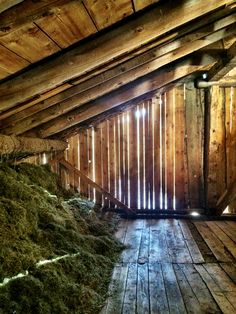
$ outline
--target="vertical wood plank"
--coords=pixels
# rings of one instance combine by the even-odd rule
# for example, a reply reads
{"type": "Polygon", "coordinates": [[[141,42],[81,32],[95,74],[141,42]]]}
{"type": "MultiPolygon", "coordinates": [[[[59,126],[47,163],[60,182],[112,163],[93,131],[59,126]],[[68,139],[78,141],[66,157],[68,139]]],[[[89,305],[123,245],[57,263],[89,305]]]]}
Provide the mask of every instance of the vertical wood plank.
{"type": "MultiPolygon", "coordinates": [[[[115,195],[115,141],[115,123],[114,118],[113,118],[108,121],[109,131],[109,185],[109,191],[114,197],[115,195]]],[[[116,206],[114,204],[110,204],[110,207],[113,208],[116,206]]]]}
{"type": "Polygon", "coordinates": [[[236,88],[227,88],[225,89],[226,97],[226,116],[228,116],[228,121],[226,121],[227,129],[226,135],[227,133],[227,140],[227,186],[230,186],[232,182],[236,179],[236,88]]]}
{"type": "Polygon", "coordinates": [[[150,105],[149,101],[146,101],[144,105],[145,111],[145,131],[144,129],[145,134],[144,138],[145,152],[145,208],[147,209],[149,208],[150,192],[150,177],[149,179],[150,171],[150,165],[149,163],[151,151],[150,153],[149,149],[150,127],[150,105]]]}
{"type": "MultiPolygon", "coordinates": [[[[88,158],[87,139],[87,130],[85,130],[80,133],[80,170],[86,175],[88,175],[88,158]]],[[[86,182],[84,182],[81,178],[80,187],[80,193],[85,196],[88,197],[88,187],[86,182]]]]}
{"type": "Polygon", "coordinates": [[[120,149],[119,153],[120,167],[120,182],[121,198],[121,202],[125,203],[125,187],[124,174],[125,170],[124,165],[124,118],[124,114],[121,114],[119,117],[120,130],[119,145],[120,149]]]}
{"type": "Polygon", "coordinates": [[[226,169],[226,164],[225,157],[226,153],[225,136],[225,98],[224,89],[217,86],[213,86],[209,92],[209,103],[208,101],[209,111],[208,113],[209,117],[209,130],[208,137],[209,135],[208,148],[208,156],[206,156],[207,170],[207,207],[210,209],[215,208],[218,199],[224,192],[226,188],[226,175],[225,177],[226,169]]]}
{"type": "Polygon", "coordinates": [[[186,86],[185,109],[186,123],[186,146],[188,165],[188,170],[189,198],[190,196],[189,202],[190,208],[198,208],[203,206],[204,191],[203,190],[203,152],[204,130],[204,102],[203,91],[195,89],[193,83],[188,83],[186,86]]]}
{"type": "Polygon", "coordinates": [[[119,141],[120,131],[119,116],[116,116],[115,119],[115,184],[116,198],[119,199],[120,199],[119,195],[120,187],[120,157],[119,159],[120,153],[120,148],[119,141]]]}
{"type": "Polygon", "coordinates": [[[167,187],[166,189],[167,195],[167,209],[173,209],[173,190],[174,192],[173,183],[173,174],[174,166],[173,153],[174,155],[173,146],[173,104],[175,95],[174,94],[175,90],[172,89],[166,93],[166,169],[167,179],[166,183],[167,187]]]}
{"type": "Polygon", "coordinates": [[[143,103],[139,105],[140,116],[139,123],[139,190],[140,196],[139,194],[140,200],[140,209],[144,209],[144,173],[145,169],[144,162],[144,137],[145,113],[145,108],[144,103],[143,103]]]}
{"type": "MultiPolygon", "coordinates": [[[[109,151],[108,132],[108,121],[104,121],[101,126],[102,134],[102,146],[101,150],[102,154],[101,158],[102,162],[102,187],[106,190],[108,191],[109,189],[109,182],[108,165],[109,157],[108,159],[109,151]]],[[[104,199],[104,206],[106,209],[109,205],[109,201],[105,198],[104,199]]]]}
{"type": "MultiPolygon", "coordinates": [[[[102,186],[102,154],[101,148],[102,134],[102,130],[100,125],[95,131],[95,181],[98,185],[102,186]]],[[[96,203],[98,204],[102,204],[102,195],[100,192],[96,191],[96,203]]]]}
{"type": "MultiPolygon", "coordinates": [[[[67,158],[68,162],[74,166],[75,166],[75,153],[74,148],[75,150],[74,143],[74,137],[70,137],[68,140],[68,145],[69,149],[67,151],[67,158]]],[[[74,173],[70,172],[68,176],[69,182],[70,187],[75,187],[75,178],[74,173]]]]}
{"type": "Polygon", "coordinates": [[[128,148],[129,126],[129,112],[125,112],[123,115],[124,127],[124,134],[123,136],[124,140],[123,144],[124,154],[124,194],[125,204],[128,205],[129,197],[129,163],[128,148]]]}
{"type": "Polygon", "coordinates": [[[177,87],[175,90],[175,189],[176,209],[183,209],[185,205],[185,174],[184,159],[185,131],[184,108],[184,93],[182,87],[177,87]]]}
{"type": "MultiPolygon", "coordinates": [[[[79,147],[78,149],[79,143],[79,136],[78,134],[73,137],[73,156],[74,164],[75,168],[79,169],[79,147]]],[[[79,191],[79,178],[76,176],[74,176],[74,186],[76,191],[79,191]]]]}
{"type": "Polygon", "coordinates": [[[165,93],[161,95],[161,140],[161,160],[162,162],[161,169],[162,167],[161,174],[162,179],[161,184],[161,189],[162,193],[161,198],[161,209],[165,209],[166,208],[165,204],[166,192],[166,144],[165,146],[166,140],[166,118],[165,120],[166,114],[166,95],[165,93]]]}
{"type": "MultiPolygon", "coordinates": [[[[93,180],[93,157],[92,140],[92,134],[93,130],[94,129],[90,128],[88,129],[87,130],[87,140],[88,158],[88,177],[93,180]]],[[[92,189],[89,185],[88,189],[89,197],[90,200],[93,200],[93,187],[92,189]]]]}
{"type": "Polygon", "coordinates": [[[153,209],[153,191],[154,187],[153,170],[153,156],[154,158],[153,151],[153,130],[154,126],[153,113],[153,103],[151,99],[149,102],[149,133],[148,144],[149,158],[148,162],[149,166],[149,171],[148,175],[149,181],[149,186],[150,204],[150,209],[153,209]]]}
{"type": "Polygon", "coordinates": [[[160,207],[160,99],[160,95],[156,95],[153,99],[153,103],[154,109],[153,107],[154,123],[154,151],[154,181],[155,201],[155,209],[159,209],[160,207]]]}
{"type": "MultiPolygon", "coordinates": [[[[227,108],[230,108],[230,140],[228,144],[227,142],[227,187],[229,187],[236,179],[236,88],[231,87],[230,90],[230,105],[226,100],[226,104],[227,108]]],[[[232,213],[236,213],[236,200],[235,200],[230,204],[229,205],[229,212],[232,213]]]]}
{"type": "Polygon", "coordinates": [[[138,192],[137,194],[138,187],[137,156],[137,119],[135,115],[135,109],[130,110],[130,127],[129,131],[130,139],[129,151],[130,159],[130,207],[134,209],[137,209],[137,200],[138,192]]]}

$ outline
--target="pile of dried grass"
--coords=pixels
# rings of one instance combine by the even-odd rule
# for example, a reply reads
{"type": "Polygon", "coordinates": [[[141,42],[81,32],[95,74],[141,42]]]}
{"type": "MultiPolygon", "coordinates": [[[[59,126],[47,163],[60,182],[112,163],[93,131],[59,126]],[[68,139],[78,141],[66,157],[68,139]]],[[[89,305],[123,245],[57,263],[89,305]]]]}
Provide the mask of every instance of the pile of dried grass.
{"type": "Polygon", "coordinates": [[[65,200],[63,196],[63,190],[59,187],[57,176],[50,171],[48,167],[25,164],[21,164],[14,168],[1,164],[0,169],[0,239],[1,243],[0,258],[0,283],[6,277],[10,277],[27,270],[30,274],[25,277],[13,280],[0,288],[0,313],[82,313],[98,313],[104,300],[113,266],[118,257],[122,247],[112,236],[112,223],[103,218],[99,211],[93,211],[94,204],[84,199],[75,197],[65,200]],[[39,267],[35,266],[38,261],[75,253],[79,254],[39,267]]]}

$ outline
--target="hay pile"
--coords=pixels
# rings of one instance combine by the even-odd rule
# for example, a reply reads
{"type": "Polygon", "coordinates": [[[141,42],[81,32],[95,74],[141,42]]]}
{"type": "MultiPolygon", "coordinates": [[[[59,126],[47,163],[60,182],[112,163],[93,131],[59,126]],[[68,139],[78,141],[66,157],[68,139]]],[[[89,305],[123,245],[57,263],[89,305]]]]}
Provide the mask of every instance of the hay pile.
{"type": "Polygon", "coordinates": [[[105,298],[111,273],[114,263],[117,259],[122,248],[121,244],[114,239],[111,232],[113,227],[105,218],[101,218],[101,214],[93,209],[94,204],[85,200],[75,197],[65,200],[63,196],[64,192],[58,184],[56,175],[50,172],[49,168],[44,166],[36,166],[28,164],[21,164],[13,168],[0,163],[0,241],[1,245],[0,256],[0,284],[7,277],[11,277],[28,270],[28,276],[10,281],[5,285],[0,287],[0,313],[44,313],[77,313],[82,314],[99,313],[105,298]],[[76,254],[49,264],[38,267],[36,265],[39,261],[51,259],[69,254],[76,254]]]}

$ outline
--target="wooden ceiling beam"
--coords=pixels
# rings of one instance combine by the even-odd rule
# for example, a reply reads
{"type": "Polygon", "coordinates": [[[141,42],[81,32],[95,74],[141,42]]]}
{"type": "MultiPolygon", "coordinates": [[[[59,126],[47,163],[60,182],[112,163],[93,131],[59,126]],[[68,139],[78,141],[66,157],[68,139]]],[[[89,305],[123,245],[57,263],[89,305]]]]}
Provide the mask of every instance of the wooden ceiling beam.
{"type": "Polygon", "coordinates": [[[217,81],[221,79],[236,66],[236,41],[224,54],[217,64],[209,71],[208,76],[208,80],[211,81],[217,81]]]}
{"type": "Polygon", "coordinates": [[[6,12],[1,13],[0,22],[0,35],[5,32],[9,32],[13,29],[17,27],[22,27],[25,23],[33,22],[37,19],[49,15],[53,15],[55,10],[58,11],[58,8],[72,1],[70,0],[45,0],[41,1],[23,0],[0,0],[6,3],[15,2],[19,3],[17,6],[11,7],[11,9],[6,12]]]}
{"type": "Polygon", "coordinates": [[[0,13],[2,13],[2,12],[7,10],[12,7],[24,1],[25,0],[0,0],[0,13]]]}
{"type": "MultiPolygon", "coordinates": [[[[181,46],[179,42],[174,44],[174,47],[180,47],[168,53],[164,54],[160,57],[148,62],[114,78],[103,83],[101,88],[100,84],[97,86],[78,95],[74,96],[51,107],[22,120],[21,120],[13,126],[7,127],[2,129],[2,132],[6,134],[14,134],[16,135],[21,134],[43,123],[45,123],[76,108],[81,106],[86,103],[96,99],[114,91],[115,90],[140,78],[172,62],[184,57],[189,54],[212,43],[221,39],[225,36],[229,36],[233,32],[235,32],[236,24],[234,24],[227,29],[222,29],[200,39],[181,46]]],[[[160,53],[163,51],[160,47],[160,53]]]]}
{"type": "Polygon", "coordinates": [[[101,67],[115,59],[128,54],[149,43],[156,40],[168,32],[170,32],[179,27],[200,17],[222,9],[226,6],[235,1],[229,0],[207,0],[190,0],[186,2],[179,2],[179,6],[173,6],[172,2],[162,3],[156,8],[133,20],[127,24],[123,25],[112,31],[92,41],[82,45],[42,65],[40,65],[9,81],[3,82],[0,86],[0,93],[1,99],[0,112],[13,107],[23,101],[30,99],[36,94],[41,94],[67,81],[94,70],[100,66],[101,67]]]}
{"type": "Polygon", "coordinates": [[[17,123],[21,122],[19,127],[27,132],[27,128],[32,128],[38,125],[67,112],[85,103],[114,90],[119,87],[124,85],[169,63],[185,56],[210,44],[220,40],[226,36],[229,36],[234,30],[236,18],[236,12],[232,15],[217,21],[180,38],[177,40],[166,44],[160,47],[156,47],[147,52],[128,61],[94,77],[89,80],[68,89],[36,104],[14,114],[14,107],[12,114],[1,122],[2,128],[6,130],[6,134],[17,133],[17,123]],[[99,88],[102,83],[104,88],[99,88]],[[228,27],[233,24],[231,28],[228,27]],[[92,87],[99,86],[96,88],[92,87]]]}
{"type": "Polygon", "coordinates": [[[42,138],[46,138],[51,136],[75,125],[85,121],[103,112],[114,108],[124,103],[128,102],[153,91],[175,81],[195,72],[207,71],[209,69],[209,65],[203,66],[195,66],[186,61],[181,65],[176,66],[168,70],[167,69],[151,75],[149,78],[143,79],[131,84],[130,86],[126,86],[119,89],[112,93],[97,100],[87,104],[75,110],[57,118],[45,124],[40,126],[34,130],[25,133],[26,136],[37,136],[42,138]]]}

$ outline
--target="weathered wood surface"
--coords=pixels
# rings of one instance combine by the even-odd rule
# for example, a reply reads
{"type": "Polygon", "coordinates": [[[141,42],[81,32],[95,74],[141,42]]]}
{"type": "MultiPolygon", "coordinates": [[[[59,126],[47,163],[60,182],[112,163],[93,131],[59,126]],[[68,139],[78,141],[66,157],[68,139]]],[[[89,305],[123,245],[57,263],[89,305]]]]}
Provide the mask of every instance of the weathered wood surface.
{"type": "MultiPolygon", "coordinates": [[[[90,132],[91,127],[80,133],[80,148],[81,170],[88,176],[93,179],[87,170],[91,167],[95,168],[97,173],[103,172],[96,178],[101,179],[100,185],[123,203],[137,210],[190,210],[190,208],[200,208],[203,204],[203,142],[201,126],[204,122],[201,106],[201,95],[193,89],[186,91],[185,86],[170,89],[163,93],[159,93],[129,109],[94,126],[95,134],[93,148],[88,145],[89,141],[83,138],[86,132],[90,132]],[[195,101],[200,104],[198,108],[190,109],[195,101]],[[98,131],[95,130],[101,130],[101,140],[97,137],[98,131]],[[190,97],[187,93],[194,93],[194,100],[190,97]],[[198,112],[198,118],[195,117],[195,112],[198,112]],[[197,140],[195,131],[199,133],[197,140]],[[95,159],[88,157],[94,155],[95,159]]],[[[123,95],[118,93],[116,98],[110,99],[109,106],[111,105],[111,100],[115,104],[123,95]]],[[[69,149],[73,150],[73,143],[69,149]]],[[[82,115],[77,114],[80,120],[82,115]]],[[[106,202],[106,207],[110,205],[106,202]]]]}
{"type": "MultiPolygon", "coordinates": [[[[102,97],[92,102],[87,103],[87,104],[48,122],[38,128],[33,129],[30,133],[35,134],[39,133],[42,138],[48,137],[55,134],[86,121],[87,120],[107,111],[134,100],[158,89],[190,74],[205,72],[211,65],[188,65],[184,64],[183,66],[174,67],[167,71],[163,71],[156,73],[150,77],[141,80],[134,83],[128,87],[124,86],[110,94],[102,97]]],[[[14,129],[14,133],[21,134],[23,130],[24,124],[22,126],[18,125],[14,129]]],[[[186,64],[191,63],[191,61],[187,61],[186,64]]],[[[12,132],[10,129],[7,133],[12,132]]]]}
{"type": "MultiPolygon", "coordinates": [[[[159,48],[155,48],[143,55],[134,58],[93,78],[76,86],[70,88],[64,92],[52,97],[45,101],[37,103],[38,104],[23,111],[15,117],[18,121],[22,119],[21,124],[21,132],[26,131],[27,127],[32,128],[38,125],[67,112],[86,103],[104,95],[147,74],[152,72],[165,65],[187,55],[196,50],[196,45],[200,50],[200,46],[208,45],[213,41],[217,40],[231,32],[229,28],[227,31],[220,29],[232,24],[236,17],[230,16],[219,21],[190,35],[187,35],[173,43],[169,43],[159,48]],[[204,37],[204,33],[208,34],[210,28],[214,29],[215,33],[204,37]],[[100,88],[100,84],[103,84],[103,89],[100,88]],[[46,108],[50,108],[49,112],[46,108]],[[30,117],[26,119],[29,115],[30,117]]],[[[7,131],[17,133],[17,125],[7,131]]],[[[10,119],[2,122],[7,125],[10,119]]]]}
{"type": "Polygon", "coordinates": [[[186,106],[185,111],[185,117],[186,121],[191,121],[191,123],[186,123],[186,130],[185,137],[188,162],[188,179],[191,183],[189,185],[189,207],[194,208],[204,207],[204,185],[203,183],[204,179],[203,175],[204,139],[204,93],[202,90],[198,90],[194,88],[193,83],[188,83],[190,84],[186,84],[185,93],[185,102],[186,106]]]}
{"type": "MultiPolygon", "coordinates": [[[[69,80],[93,70],[98,67],[102,67],[111,61],[142,47],[159,38],[165,34],[185,24],[194,20],[200,16],[203,16],[224,8],[226,4],[231,3],[231,0],[220,0],[216,2],[212,0],[206,2],[202,0],[189,0],[185,6],[174,6],[164,3],[157,8],[138,17],[126,25],[122,25],[113,31],[105,34],[101,37],[76,48],[53,60],[49,61],[44,65],[38,66],[8,82],[2,83],[0,87],[2,111],[12,107],[21,102],[31,98],[36,94],[40,94],[49,90],[69,80]],[[166,15],[167,14],[172,17],[167,20],[166,15]],[[63,63],[63,71],[61,67],[63,63]]],[[[27,55],[27,50],[21,50],[22,44],[19,43],[12,48],[22,53],[30,59],[32,55],[27,55]]],[[[32,47],[32,51],[35,52],[34,59],[39,59],[38,51],[39,47],[36,40],[35,47],[32,47]]],[[[50,40],[52,47],[48,50],[50,55],[59,46],[54,45],[54,41],[50,40]]],[[[38,28],[37,32],[41,37],[45,34],[38,28]]],[[[5,36],[11,36],[10,32],[5,36]]],[[[27,23],[21,27],[26,27],[27,23]]],[[[44,49],[41,53],[45,53],[44,49]]],[[[29,37],[32,34],[28,33],[29,37]]]]}
{"type": "Polygon", "coordinates": [[[217,202],[221,195],[225,192],[226,188],[226,177],[227,173],[226,164],[226,152],[225,129],[225,100],[224,89],[217,87],[212,87],[208,95],[208,110],[207,114],[208,118],[208,129],[206,133],[206,138],[208,138],[207,146],[206,147],[208,154],[206,154],[206,190],[207,208],[216,208],[217,202]]]}
{"type": "Polygon", "coordinates": [[[65,160],[62,159],[58,162],[64,167],[71,172],[72,172],[76,173],[74,174],[82,178],[86,183],[100,192],[106,197],[113,203],[117,205],[120,209],[121,208],[125,209],[127,213],[132,212],[127,206],[114,197],[107,191],[105,190],[95,182],[93,181],[88,177],[81,171],[72,166],[72,165],[65,160]]]}
{"type": "Polygon", "coordinates": [[[68,146],[69,145],[65,142],[56,140],[50,140],[37,138],[19,137],[14,136],[0,135],[0,153],[1,155],[16,154],[35,154],[45,152],[57,151],[61,151],[65,150],[68,146]]]}
{"type": "Polygon", "coordinates": [[[234,43],[227,51],[226,55],[224,59],[225,60],[219,60],[219,62],[215,64],[213,68],[209,71],[209,80],[212,81],[217,81],[224,77],[227,73],[235,67],[236,59],[235,54],[236,56],[236,43],[234,43]]]}
{"type": "MultiPolygon", "coordinates": [[[[101,313],[105,314],[118,313],[145,313],[149,314],[164,313],[236,313],[236,307],[235,303],[236,295],[236,266],[235,261],[207,263],[202,256],[201,263],[192,261],[187,263],[182,260],[178,262],[165,260],[165,248],[169,249],[167,243],[163,241],[163,233],[167,236],[174,230],[175,234],[184,234],[185,245],[188,239],[192,239],[196,245],[189,247],[190,256],[195,256],[197,247],[199,255],[203,249],[200,243],[195,242],[195,236],[191,232],[186,221],[170,219],[166,220],[156,220],[122,220],[120,223],[120,230],[117,234],[119,239],[129,247],[123,251],[120,262],[114,269],[113,276],[110,286],[109,295],[106,305],[101,313]],[[161,259],[161,253],[164,260],[157,260],[158,253],[161,259]],[[150,234],[155,234],[154,239],[150,234]]],[[[215,230],[215,236],[224,241],[226,251],[233,245],[236,250],[236,238],[232,239],[233,243],[225,241],[225,236],[219,235],[219,229],[213,229],[218,225],[227,225],[232,232],[236,234],[236,223],[228,221],[214,221],[210,222],[203,222],[206,226],[206,233],[211,234],[212,230],[215,230]]],[[[184,257],[184,246],[178,253],[184,257]]],[[[207,241],[204,237],[202,241],[207,241]]],[[[171,250],[175,249],[174,245],[171,250]]]]}
{"type": "Polygon", "coordinates": [[[0,3],[0,13],[20,3],[24,1],[25,0],[1,0],[0,3]]]}
{"type": "Polygon", "coordinates": [[[213,208],[220,215],[226,208],[229,204],[229,212],[234,212],[234,206],[233,204],[236,175],[236,143],[235,139],[236,131],[236,109],[236,98],[235,87],[225,88],[214,86],[208,91],[208,110],[207,114],[208,118],[208,127],[206,130],[206,136],[207,140],[205,149],[209,151],[208,155],[206,154],[205,164],[206,166],[206,196],[208,208],[213,208]]]}
{"type": "Polygon", "coordinates": [[[227,189],[222,195],[217,202],[216,206],[217,210],[217,214],[220,215],[222,214],[226,207],[232,203],[235,200],[236,196],[236,181],[234,181],[227,189]]]}

